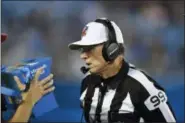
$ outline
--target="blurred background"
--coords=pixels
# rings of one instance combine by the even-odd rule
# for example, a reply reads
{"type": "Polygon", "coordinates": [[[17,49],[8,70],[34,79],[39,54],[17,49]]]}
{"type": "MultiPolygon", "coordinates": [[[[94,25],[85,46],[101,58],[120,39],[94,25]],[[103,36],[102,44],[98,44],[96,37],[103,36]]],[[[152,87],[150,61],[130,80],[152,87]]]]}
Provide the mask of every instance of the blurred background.
{"type": "Polygon", "coordinates": [[[55,77],[56,90],[55,93],[56,98],[60,106],[60,108],[48,113],[36,120],[43,121],[58,121],[79,122],[82,114],[79,101],[81,80],[84,76],[80,71],[80,67],[85,64],[80,58],[80,53],[68,50],[68,44],[75,41],[80,40],[82,28],[90,21],[92,21],[98,18],[105,17],[116,22],[119,27],[121,28],[126,47],[126,52],[125,57],[127,61],[146,71],[163,86],[166,90],[178,120],[180,122],[184,122],[184,1],[166,1],[161,2],[157,1],[140,1],[136,2],[128,1],[117,1],[67,1],[2,1],[1,16],[1,32],[5,32],[9,35],[7,43],[6,41],[1,48],[1,61],[3,65],[11,65],[17,63],[23,59],[28,58],[43,57],[48,56],[52,57],[52,71],[55,77]]]}

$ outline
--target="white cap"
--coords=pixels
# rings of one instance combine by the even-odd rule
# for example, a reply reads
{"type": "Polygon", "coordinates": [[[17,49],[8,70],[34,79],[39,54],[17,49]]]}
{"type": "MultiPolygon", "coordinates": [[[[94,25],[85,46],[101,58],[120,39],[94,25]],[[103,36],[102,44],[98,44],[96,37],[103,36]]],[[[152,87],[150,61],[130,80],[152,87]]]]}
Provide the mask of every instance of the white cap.
{"type": "MultiPolygon", "coordinates": [[[[82,32],[82,33],[81,37],[82,36],[80,41],[77,41],[69,44],[68,47],[72,50],[76,50],[84,46],[88,46],[100,44],[104,42],[108,41],[108,28],[103,25],[103,24],[96,22],[91,22],[87,24],[84,28],[82,32]]],[[[121,30],[120,29],[115,22],[111,21],[111,25],[112,24],[115,31],[117,43],[125,44],[124,43],[124,42],[121,30]]]]}

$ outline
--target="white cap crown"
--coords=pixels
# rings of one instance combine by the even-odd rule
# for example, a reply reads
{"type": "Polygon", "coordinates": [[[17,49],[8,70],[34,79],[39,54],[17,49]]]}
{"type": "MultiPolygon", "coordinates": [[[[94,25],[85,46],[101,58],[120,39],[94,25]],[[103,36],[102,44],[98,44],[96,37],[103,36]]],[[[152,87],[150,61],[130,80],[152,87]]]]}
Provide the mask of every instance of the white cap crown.
{"type": "MultiPolygon", "coordinates": [[[[103,25],[103,24],[96,22],[91,22],[87,24],[83,29],[81,37],[81,40],[73,43],[69,44],[69,48],[74,50],[80,48],[82,46],[87,46],[99,44],[104,42],[108,41],[108,28],[103,25]]],[[[123,36],[121,30],[117,25],[115,22],[111,21],[111,23],[114,29],[116,35],[116,39],[117,43],[125,44],[124,43],[123,36]]]]}

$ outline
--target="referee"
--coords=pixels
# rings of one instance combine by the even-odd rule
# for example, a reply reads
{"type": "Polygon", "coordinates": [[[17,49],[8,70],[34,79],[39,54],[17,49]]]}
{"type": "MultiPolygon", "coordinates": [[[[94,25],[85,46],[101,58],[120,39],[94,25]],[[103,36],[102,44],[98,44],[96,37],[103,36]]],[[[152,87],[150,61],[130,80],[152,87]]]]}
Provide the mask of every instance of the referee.
{"type": "Polygon", "coordinates": [[[104,18],[101,18],[87,24],[84,28],[82,32],[82,36],[81,40],[68,45],[71,50],[79,50],[81,53],[80,57],[85,61],[87,67],[82,67],[82,72],[87,73],[86,76],[82,81],[81,90],[81,106],[83,109],[84,115],[86,122],[91,123],[103,122],[107,123],[124,122],[176,122],[174,114],[170,105],[166,94],[163,88],[158,85],[157,82],[144,72],[138,69],[133,65],[127,62],[124,58],[124,42],[120,28],[114,22],[104,18]]]}

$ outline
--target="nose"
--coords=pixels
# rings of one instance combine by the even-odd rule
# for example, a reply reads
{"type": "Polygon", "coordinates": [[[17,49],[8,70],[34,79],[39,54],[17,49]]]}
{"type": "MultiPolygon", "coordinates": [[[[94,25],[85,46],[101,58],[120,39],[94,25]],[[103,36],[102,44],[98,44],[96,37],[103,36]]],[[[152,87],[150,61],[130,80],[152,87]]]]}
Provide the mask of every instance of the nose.
{"type": "Polygon", "coordinates": [[[88,58],[88,53],[86,52],[82,52],[80,55],[81,59],[85,60],[86,59],[88,58]]]}

